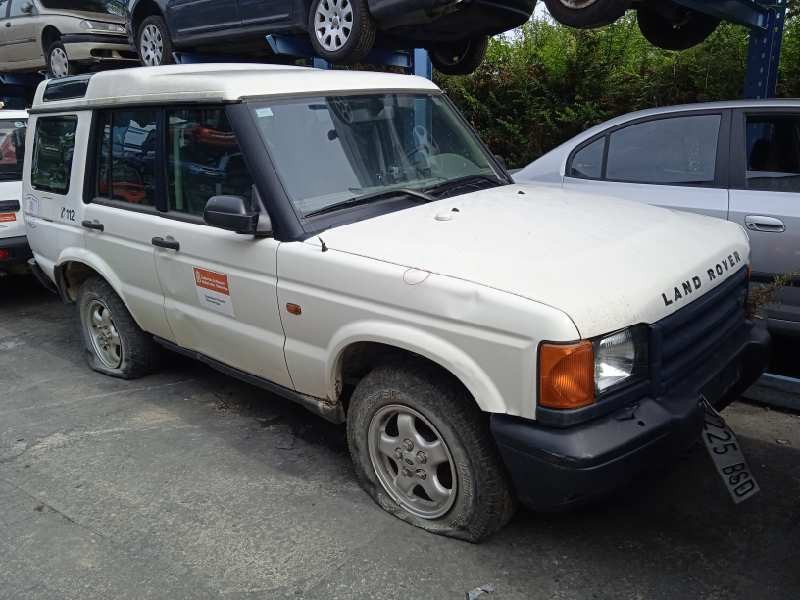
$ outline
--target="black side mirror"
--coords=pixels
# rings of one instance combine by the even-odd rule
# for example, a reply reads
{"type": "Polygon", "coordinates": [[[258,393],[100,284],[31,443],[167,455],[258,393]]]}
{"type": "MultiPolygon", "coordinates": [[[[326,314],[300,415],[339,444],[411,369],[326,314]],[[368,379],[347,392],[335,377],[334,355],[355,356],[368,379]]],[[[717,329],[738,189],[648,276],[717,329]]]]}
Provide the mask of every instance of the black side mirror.
{"type": "Polygon", "coordinates": [[[211,197],[208,201],[204,211],[204,221],[209,225],[243,234],[255,235],[258,229],[259,213],[248,211],[245,199],[239,196],[220,195],[211,197]]]}
{"type": "Polygon", "coordinates": [[[21,7],[21,12],[24,14],[32,15],[34,12],[34,7],[33,3],[29,2],[28,2],[21,7]]]}

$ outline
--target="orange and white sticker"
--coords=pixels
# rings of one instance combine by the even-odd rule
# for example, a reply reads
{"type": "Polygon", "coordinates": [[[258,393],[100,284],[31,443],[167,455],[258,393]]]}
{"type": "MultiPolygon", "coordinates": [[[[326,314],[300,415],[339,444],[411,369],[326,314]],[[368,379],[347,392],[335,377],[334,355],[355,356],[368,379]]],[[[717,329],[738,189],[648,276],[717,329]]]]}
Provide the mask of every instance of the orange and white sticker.
{"type": "Polygon", "coordinates": [[[196,267],[193,267],[197,297],[201,306],[225,314],[234,318],[233,306],[231,300],[231,296],[228,275],[219,273],[196,267]]]}
{"type": "Polygon", "coordinates": [[[15,222],[16,220],[16,214],[12,212],[10,213],[0,213],[0,223],[7,222],[15,222]]]}

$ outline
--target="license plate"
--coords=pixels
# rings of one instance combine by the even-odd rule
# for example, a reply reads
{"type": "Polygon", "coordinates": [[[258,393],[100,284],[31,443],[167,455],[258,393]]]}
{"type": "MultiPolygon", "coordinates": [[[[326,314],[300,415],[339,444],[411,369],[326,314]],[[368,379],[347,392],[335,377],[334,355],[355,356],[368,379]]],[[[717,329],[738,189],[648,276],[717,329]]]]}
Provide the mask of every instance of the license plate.
{"type": "Polygon", "coordinates": [[[760,489],[747,464],[736,437],[733,432],[724,420],[708,401],[704,399],[704,422],[702,436],[707,450],[734,503],[738,504],[758,493],[760,489]]]}

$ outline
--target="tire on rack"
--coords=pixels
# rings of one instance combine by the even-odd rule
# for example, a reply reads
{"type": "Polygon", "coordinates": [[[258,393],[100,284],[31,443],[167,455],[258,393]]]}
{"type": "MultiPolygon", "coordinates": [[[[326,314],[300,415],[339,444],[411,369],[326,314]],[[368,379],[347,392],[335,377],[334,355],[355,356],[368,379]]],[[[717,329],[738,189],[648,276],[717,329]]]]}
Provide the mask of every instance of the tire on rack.
{"type": "Polygon", "coordinates": [[[157,66],[174,64],[173,46],[168,28],[163,18],[158,15],[151,15],[143,20],[138,29],[136,40],[136,50],[143,66],[157,66]]]}
{"type": "Polygon", "coordinates": [[[477,542],[501,529],[515,513],[516,503],[509,480],[489,430],[488,421],[468,393],[455,378],[422,361],[408,361],[398,365],[377,367],[360,381],[351,398],[347,421],[348,444],[360,484],[382,508],[402,520],[433,533],[477,542]]]}
{"type": "Polygon", "coordinates": [[[583,29],[600,27],[612,23],[622,16],[631,4],[631,0],[544,0],[548,10],[553,18],[560,23],[570,27],[583,29]]]}
{"type": "Polygon", "coordinates": [[[484,59],[488,46],[488,38],[484,36],[454,43],[434,45],[428,48],[432,66],[444,75],[467,75],[475,71],[484,59]]]}
{"type": "Polygon", "coordinates": [[[638,9],[637,14],[638,26],[644,38],[657,47],[669,50],[685,50],[702,42],[712,34],[720,23],[720,19],[709,15],[688,9],[680,12],[680,16],[673,20],[668,19],[658,12],[643,7],[638,9]]]}
{"type": "Polygon", "coordinates": [[[61,78],[77,74],[79,71],[74,63],[70,61],[64,45],[60,39],[55,41],[48,47],[46,59],[47,73],[50,78],[61,78]]]}
{"type": "Polygon", "coordinates": [[[83,282],[78,293],[77,303],[81,332],[89,366],[96,371],[112,376],[128,379],[137,378],[152,372],[158,367],[162,354],[161,348],[135,322],[121,299],[107,282],[99,277],[90,277],[83,282]]]}
{"type": "Polygon", "coordinates": [[[366,57],[375,45],[376,26],[369,11],[367,0],[313,0],[310,5],[308,19],[308,30],[311,43],[316,53],[322,58],[331,63],[355,63],[366,57]]]}

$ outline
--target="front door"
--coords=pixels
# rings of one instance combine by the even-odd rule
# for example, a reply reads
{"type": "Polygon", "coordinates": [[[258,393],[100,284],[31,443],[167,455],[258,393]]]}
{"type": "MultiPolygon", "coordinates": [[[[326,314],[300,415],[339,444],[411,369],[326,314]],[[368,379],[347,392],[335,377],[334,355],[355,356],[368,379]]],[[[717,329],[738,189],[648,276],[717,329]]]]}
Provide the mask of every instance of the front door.
{"type": "Polygon", "coordinates": [[[5,61],[11,63],[11,68],[21,68],[31,66],[40,66],[43,62],[43,53],[39,45],[36,33],[36,25],[37,19],[36,10],[31,0],[11,0],[8,19],[3,23],[4,35],[4,47],[5,61]]]}
{"type": "Polygon", "coordinates": [[[171,0],[167,7],[167,19],[169,27],[176,40],[207,34],[230,28],[239,27],[241,23],[236,0],[171,0]]]}
{"type": "Polygon", "coordinates": [[[280,25],[290,21],[291,15],[292,4],[291,0],[238,0],[239,12],[243,27],[256,26],[260,26],[272,24],[280,25]]]}
{"type": "MultiPolygon", "coordinates": [[[[784,275],[800,281],[800,110],[775,109],[771,111],[741,111],[736,115],[733,132],[732,188],[730,192],[730,219],[746,227],[750,238],[753,281],[767,282],[784,275]]],[[[777,298],[784,305],[770,310],[770,317],[787,321],[800,321],[800,287],[782,289],[777,298]]]]}
{"type": "Polygon", "coordinates": [[[206,202],[214,195],[237,195],[255,203],[252,179],[222,107],[167,109],[167,183],[169,211],[161,222],[158,235],[164,242],[156,251],[156,262],[159,276],[164,287],[167,315],[178,344],[226,365],[286,387],[292,387],[283,352],[285,338],[277,306],[277,241],[271,238],[255,238],[251,235],[241,235],[204,224],[202,217],[206,202]]]}
{"type": "Polygon", "coordinates": [[[101,112],[96,117],[102,120],[100,132],[94,200],[85,206],[81,223],[85,230],[85,244],[87,249],[107,264],[109,272],[119,277],[117,284],[133,317],[141,328],[150,333],[168,340],[174,339],[164,311],[164,297],[155,267],[155,249],[152,242],[162,218],[157,208],[164,198],[159,198],[158,171],[156,164],[159,111],[152,109],[134,109],[101,112]]]}

